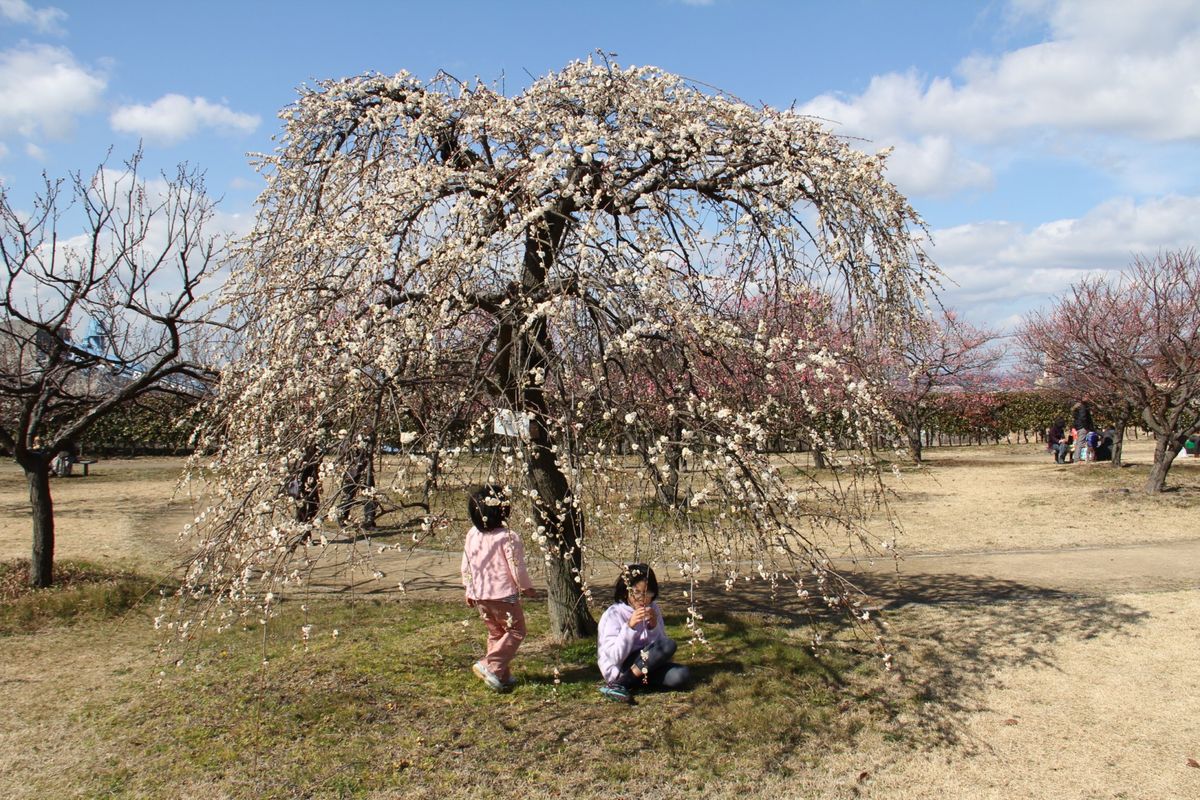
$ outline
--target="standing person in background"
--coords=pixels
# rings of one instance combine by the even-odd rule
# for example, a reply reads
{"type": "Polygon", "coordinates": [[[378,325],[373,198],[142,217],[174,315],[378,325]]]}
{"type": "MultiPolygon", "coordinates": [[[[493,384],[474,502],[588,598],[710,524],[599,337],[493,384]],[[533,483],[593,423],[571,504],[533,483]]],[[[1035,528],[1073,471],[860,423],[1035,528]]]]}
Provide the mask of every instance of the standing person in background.
{"type": "Polygon", "coordinates": [[[296,503],[296,521],[300,523],[313,522],[316,518],[320,502],[320,467],[321,461],[316,444],[309,443],[305,448],[300,464],[287,486],[287,493],[296,503]]]}
{"type": "Polygon", "coordinates": [[[1077,463],[1082,461],[1083,451],[1087,434],[1095,429],[1089,402],[1086,398],[1072,406],[1075,443],[1075,459],[1077,463]]]}
{"type": "Polygon", "coordinates": [[[511,508],[502,486],[494,485],[479,486],[468,496],[468,512],[474,526],[467,532],[461,564],[461,572],[468,606],[476,608],[488,631],[486,656],[473,665],[472,670],[492,691],[503,692],[511,690],[515,683],[509,666],[526,635],[526,624],[520,598],[537,596],[526,567],[521,538],[506,526],[511,508]]]}
{"type": "Polygon", "coordinates": [[[348,445],[344,451],[345,466],[335,511],[335,521],[340,528],[346,525],[357,495],[363,494],[362,528],[371,529],[375,528],[378,504],[373,495],[375,485],[374,464],[376,437],[374,427],[367,425],[361,431],[348,445]]]}
{"type": "Polygon", "coordinates": [[[1068,464],[1074,463],[1073,459],[1074,435],[1074,429],[1065,431],[1062,440],[1060,440],[1059,449],[1061,456],[1058,463],[1068,464]]]}

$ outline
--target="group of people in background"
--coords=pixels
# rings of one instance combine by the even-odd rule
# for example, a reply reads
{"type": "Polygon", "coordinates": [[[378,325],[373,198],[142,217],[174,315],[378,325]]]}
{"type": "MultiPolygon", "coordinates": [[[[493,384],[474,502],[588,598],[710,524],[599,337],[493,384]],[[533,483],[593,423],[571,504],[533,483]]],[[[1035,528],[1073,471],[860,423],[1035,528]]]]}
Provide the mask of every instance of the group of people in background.
{"type": "Polygon", "coordinates": [[[1055,454],[1055,462],[1061,464],[1111,460],[1115,431],[1110,430],[1098,431],[1094,422],[1089,402],[1085,400],[1073,404],[1071,428],[1067,427],[1065,420],[1057,419],[1048,430],[1047,437],[1048,449],[1055,454]]]}
{"type": "MultiPolygon", "coordinates": [[[[539,596],[528,574],[521,537],[508,528],[510,505],[502,486],[488,485],[477,488],[468,495],[468,512],[473,525],[466,535],[460,568],[468,606],[477,610],[487,630],[486,656],[472,665],[472,671],[487,687],[496,692],[510,692],[517,682],[509,667],[526,635],[526,624],[520,598],[539,596]]],[[[671,661],[677,645],[666,633],[663,615],[656,602],[659,590],[656,574],[647,564],[625,564],[614,585],[613,602],[599,622],[597,661],[603,681],[598,690],[608,699],[629,702],[636,691],[684,689],[690,681],[689,668],[671,661]]]]}

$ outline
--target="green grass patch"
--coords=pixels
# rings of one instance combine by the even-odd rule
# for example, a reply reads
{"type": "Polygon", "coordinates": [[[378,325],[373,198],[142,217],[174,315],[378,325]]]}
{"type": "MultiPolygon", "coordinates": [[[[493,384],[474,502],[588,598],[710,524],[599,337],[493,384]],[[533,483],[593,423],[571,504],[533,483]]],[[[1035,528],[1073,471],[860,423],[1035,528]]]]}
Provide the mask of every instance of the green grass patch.
{"type": "Polygon", "coordinates": [[[682,619],[668,617],[668,632],[681,644],[675,660],[690,665],[696,680],[689,692],[639,695],[636,706],[614,703],[599,695],[594,641],[555,645],[548,639],[545,609],[528,607],[530,634],[513,667],[520,683],[510,695],[493,695],[471,674],[470,664],[482,655],[484,628],[472,612],[459,604],[406,601],[320,601],[305,608],[300,600],[284,603],[279,616],[191,644],[178,664],[152,679],[127,681],[116,696],[92,702],[78,716],[101,739],[104,758],[72,777],[82,791],[113,797],[167,796],[183,787],[204,786],[211,796],[306,797],[616,796],[618,786],[675,786],[676,792],[700,795],[762,776],[786,774],[786,764],[812,764],[827,748],[850,747],[857,733],[884,704],[857,703],[878,690],[880,664],[866,646],[833,647],[814,657],[804,631],[748,617],[714,614],[704,621],[709,644],[689,647],[682,619]]]}
{"type": "Polygon", "coordinates": [[[124,614],[149,595],[157,596],[159,581],[136,573],[120,571],[83,561],[61,561],[54,565],[54,585],[43,590],[29,587],[30,560],[20,559],[0,563],[0,636],[34,632],[49,626],[104,619],[124,614]]]}

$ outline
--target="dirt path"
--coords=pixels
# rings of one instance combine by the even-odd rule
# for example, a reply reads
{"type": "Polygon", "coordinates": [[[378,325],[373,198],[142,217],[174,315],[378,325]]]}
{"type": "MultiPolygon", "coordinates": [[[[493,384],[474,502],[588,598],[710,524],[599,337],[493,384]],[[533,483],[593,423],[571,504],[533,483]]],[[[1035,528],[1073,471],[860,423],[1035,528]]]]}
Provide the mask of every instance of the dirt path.
{"type": "MultiPolygon", "coordinates": [[[[905,529],[896,544],[908,560],[901,569],[913,569],[932,554],[953,554],[962,559],[945,561],[949,569],[981,569],[974,556],[988,552],[992,570],[1033,569],[1047,580],[1071,580],[1068,569],[1056,570],[1053,562],[1039,567],[1038,552],[1067,553],[1081,549],[1181,542],[1200,538],[1200,459],[1177,460],[1169,477],[1173,491],[1152,499],[1138,492],[1152,451],[1150,442],[1142,440],[1128,444],[1126,460],[1134,466],[1117,471],[1104,464],[1058,466],[1034,445],[932,449],[928,455],[929,470],[907,471],[890,482],[898,494],[893,506],[905,529]]],[[[184,545],[177,535],[198,511],[193,499],[175,489],[184,462],[179,458],[106,459],[92,467],[92,476],[53,481],[57,532],[56,555],[61,558],[85,558],[153,570],[168,569],[180,559],[184,545]]],[[[28,490],[18,467],[0,461],[0,558],[28,557],[30,546],[28,490]]],[[[385,583],[396,589],[401,579],[414,588],[431,583],[426,552],[410,554],[401,549],[371,556],[377,567],[389,575],[385,583]]],[[[1070,560],[1059,562],[1072,568],[1093,562],[1102,574],[1107,556],[1097,553],[1078,565],[1070,560]]],[[[1136,553],[1130,552],[1124,567],[1137,572],[1136,553]]],[[[436,572],[456,575],[456,554],[449,556],[452,567],[436,572]]],[[[381,536],[373,544],[387,544],[392,540],[381,536]]]]}
{"type": "MultiPolygon", "coordinates": [[[[182,550],[178,533],[196,516],[196,507],[185,491],[175,491],[185,463],[181,458],[150,457],[131,459],[103,459],[91,467],[89,477],[54,478],[51,482],[56,531],[55,554],[57,559],[86,559],[110,566],[162,572],[168,570],[179,561],[182,550]]],[[[29,558],[32,532],[27,483],[19,468],[10,461],[0,461],[0,559],[29,558]]]]}
{"type": "Polygon", "coordinates": [[[1188,764],[1200,758],[1200,683],[1194,663],[1200,614],[1200,590],[1143,594],[1119,594],[1100,599],[1045,596],[987,606],[950,604],[909,609],[895,631],[912,645],[897,659],[911,670],[924,669],[927,702],[900,720],[920,739],[932,730],[923,745],[899,746],[877,733],[868,734],[853,751],[828,757],[821,772],[807,774],[800,785],[778,785],[773,795],[882,800],[1099,800],[1183,800],[1200,796],[1200,770],[1188,764]]]}
{"type": "MultiPolygon", "coordinates": [[[[987,587],[988,596],[974,597],[977,602],[994,602],[1028,595],[1032,592],[1056,592],[1100,596],[1200,589],[1200,538],[1150,544],[991,552],[909,555],[899,561],[879,560],[873,564],[839,565],[860,585],[884,605],[913,602],[931,603],[948,596],[957,602],[967,599],[955,594],[951,587],[969,582],[987,587]]],[[[374,578],[366,568],[352,575],[340,567],[324,567],[313,574],[313,587],[335,593],[430,595],[439,594],[456,597],[461,593],[458,556],[439,551],[419,550],[372,555],[372,568],[384,573],[382,578],[374,578]]],[[[609,571],[599,570],[593,576],[593,585],[606,585],[609,571]]],[[[664,577],[670,581],[669,566],[664,577]]],[[[713,595],[719,605],[719,592],[713,595]]]]}
{"type": "Polygon", "coordinates": [[[954,575],[1024,584],[1048,590],[1105,596],[1134,592],[1154,592],[1200,588],[1200,539],[1164,543],[1066,549],[1021,550],[967,554],[920,554],[907,557],[893,570],[890,564],[878,564],[869,574],[887,580],[897,592],[903,592],[905,582],[923,583],[922,578],[932,575],[954,575]]]}

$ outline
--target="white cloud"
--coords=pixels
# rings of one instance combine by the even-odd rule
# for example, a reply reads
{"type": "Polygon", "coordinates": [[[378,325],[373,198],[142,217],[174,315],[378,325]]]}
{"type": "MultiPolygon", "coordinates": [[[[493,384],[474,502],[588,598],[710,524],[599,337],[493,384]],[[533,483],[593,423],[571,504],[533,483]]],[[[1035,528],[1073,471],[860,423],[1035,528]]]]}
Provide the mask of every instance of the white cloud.
{"type": "Polygon", "coordinates": [[[78,64],[69,49],[51,46],[22,44],[0,53],[0,135],[15,133],[27,138],[44,135],[53,138],[64,138],[73,131],[76,118],[96,108],[107,85],[107,77],[78,64]]]}
{"type": "Polygon", "coordinates": [[[32,25],[38,32],[59,34],[63,32],[60,23],[67,18],[67,13],[53,6],[37,9],[33,8],[26,0],[0,0],[0,17],[14,23],[32,25]]]}
{"type": "Polygon", "coordinates": [[[32,142],[27,142],[25,145],[25,153],[31,158],[37,161],[44,161],[46,156],[44,149],[32,142]]]}
{"type": "Polygon", "coordinates": [[[1174,195],[1138,203],[1128,198],[1116,198],[1097,206],[1081,217],[1047,222],[1030,229],[1016,223],[1001,221],[975,223],[934,231],[931,255],[956,285],[948,284],[943,298],[947,304],[965,311],[970,317],[996,323],[1007,319],[1015,308],[1026,309],[1041,305],[1088,273],[1125,270],[1135,254],[1154,254],[1161,250],[1200,247],[1200,233],[1194,222],[1200,218],[1200,196],[1174,195]]]}
{"type": "Polygon", "coordinates": [[[261,189],[265,184],[260,176],[255,176],[256,180],[239,175],[233,177],[229,183],[229,188],[234,190],[261,189]]]}
{"type": "Polygon", "coordinates": [[[896,148],[891,175],[902,188],[914,194],[935,194],[985,186],[992,180],[988,168],[976,160],[990,147],[1018,144],[1025,152],[1042,147],[1059,157],[1087,146],[1086,140],[1103,137],[1136,142],[1200,142],[1200,5],[1191,0],[1057,0],[1011,0],[1011,12],[1044,22],[1049,30],[1048,40],[994,57],[974,56],[960,62],[953,76],[924,76],[912,71],[876,75],[860,95],[825,94],[810,100],[797,111],[832,121],[837,131],[896,148]],[[965,147],[978,152],[967,158],[965,147]]]}
{"type": "Polygon", "coordinates": [[[859,135],[952,134],[983,142],[1007,138],[1032,128],[1047,127],[1128,135],[1151,140],[1200,139],[1200,4],[1175,0],[1131,3],[1120,0],[1064,0],[1049,11],[1052,39],[994,57],[971,57],[959,63],[959,81],[942,76],[927,80],[912,72],[875,76],[862,94],[851,98],[824,94],[802,107],[800,111],[833,120],[859,135]]]}
{"type": "Polygon", "coordinates": [[[993,171],[982,163],[968,159],[962,155],[947,136],[924,136],[916,141],[901,141],[895,145],[894,151],[887,163],[887,177],[907,194],[926,195],[944,195],[967,189],[991,189],[994,182],[993,171]]]}
{"type": "Polygon", "coordinates": [[[256,129],[261,119],[256,115],[235,112],[226,105],[211,102],[203,97],[188,98],[178,94],[167,94],[149,105],[124,105],[111,114],[110,123],[115,131],[133,133],[145,139],[168,144],[176,143],[206,128],[229,132],[249,133],[256,129]]]}

